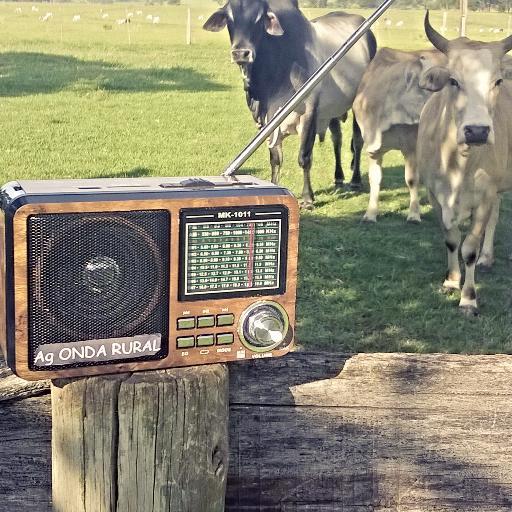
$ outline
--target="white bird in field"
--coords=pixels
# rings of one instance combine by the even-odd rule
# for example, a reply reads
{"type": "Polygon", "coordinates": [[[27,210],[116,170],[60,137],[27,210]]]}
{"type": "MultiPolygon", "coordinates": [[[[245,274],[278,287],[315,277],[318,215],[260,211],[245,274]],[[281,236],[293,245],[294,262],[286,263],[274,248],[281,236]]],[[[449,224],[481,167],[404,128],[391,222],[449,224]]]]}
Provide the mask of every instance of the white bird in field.
{"type": "Polygon", "coordinates": [[[74,15],[72,19],[72,22],[79,22],[81,20],[81,16],[79,15],[74,15]]]}
{"type": "Polygon", "coordinates": [[[22,13],[22,9],[19,7],[18,6],[15,10],[16,15],[17,14],[21,14],[22,13]]]}
{"type": "Polygon", "coordinates": [[[156,17],[153,17],[152,23],[155,24],[159,24],[160,22],[160,17],[158,16],[154,16],[156,17]]]}
{"type": "Polygon", "coordinates": [[[129,18],[130,18],[134,17],[134,13],[132,12],[128,12],[130,13],[127,13],[126,17],[129,18]]]}
{"type": "Polygon", "coordinates": [[[40,20],[44,22],[48,21],[49,19],[53,17],[53,13],[51,12],[47,12],[44,16],[40,17],[40,20]]]}
{"type": "Polygon", "coordinates": [[[32,6],[32,10],[33,12],[37,12],[39,11],[38,7],[34,6],[32,6]]]}
{"type": "Polygon", "coordinates": [[[388,18],[386,18],[385,20],[385,24],[388,28],[389,27],[392,25],[392,20],[391,20],[388,18]]]}
{"type": "Polygon", "coordinates": [[[106,19],[110,16],[109,15],[108,13],[104,13],[103,15],[102,13],[102,19],[106,19]]]}
{"type": "Polygon", "coordinates": [[[151,21],[153,20],[153,16],[150,14],[149,13],[146,17],[146,20],[151,21]]]}
{"type": "Polygon", "coordinates": [[[141,15],[144,13],[140,10],[138,10],[137,12],[136,10],[136,15],[140,16],[141,15]]]}
{"type": "Polygon", "coordinates": [[[400,27],[404,25],[404,22],[403,21],[399,21],[396,23],[396,27],[400,27]]]}

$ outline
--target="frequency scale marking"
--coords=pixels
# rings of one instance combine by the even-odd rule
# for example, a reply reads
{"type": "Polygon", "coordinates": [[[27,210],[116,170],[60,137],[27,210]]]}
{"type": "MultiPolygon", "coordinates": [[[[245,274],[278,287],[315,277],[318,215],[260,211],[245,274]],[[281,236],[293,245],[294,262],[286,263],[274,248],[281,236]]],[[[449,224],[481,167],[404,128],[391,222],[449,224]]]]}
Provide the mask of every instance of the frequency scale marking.
{"type": "Polygon", "coordinates": [[[219,222],[186,224],[186,255],[185,288],[187,294],[220,293],[230,290],[261,290],[279,287],[280,252],[281,236],[281,219],[269,220],[248,220],[240,222],[219,222]]]}

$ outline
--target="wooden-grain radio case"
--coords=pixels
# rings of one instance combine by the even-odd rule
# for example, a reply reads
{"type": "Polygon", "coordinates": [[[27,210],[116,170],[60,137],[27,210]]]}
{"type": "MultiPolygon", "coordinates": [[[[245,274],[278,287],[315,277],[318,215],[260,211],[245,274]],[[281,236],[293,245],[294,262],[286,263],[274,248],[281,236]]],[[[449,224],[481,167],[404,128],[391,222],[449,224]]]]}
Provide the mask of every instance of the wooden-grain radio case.
{"type": "Polygon", "coordinates": [[[291,349],[294,335],[298,234],[298,207],[296,199],[285,189],[247,175],[234,178],[156,178],[10,182],[1,191],[0,240],[0,343],[10,368],[20,377],[31,380],[164,368],[283,355],[291,349]]]}

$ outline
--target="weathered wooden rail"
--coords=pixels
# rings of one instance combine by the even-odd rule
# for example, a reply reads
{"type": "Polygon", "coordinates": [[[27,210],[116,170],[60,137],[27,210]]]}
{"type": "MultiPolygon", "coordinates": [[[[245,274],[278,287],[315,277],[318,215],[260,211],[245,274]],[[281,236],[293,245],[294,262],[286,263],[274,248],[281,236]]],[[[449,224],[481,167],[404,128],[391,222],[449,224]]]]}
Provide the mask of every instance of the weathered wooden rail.
{"type": "MultiPolygon", "coordinates": [[[[349,356],[319,353],[296,353],[280,359],[230,365],[230,460],[226,506],[227,511],[342,512],[430,512],[453,511],[504,512],[512,509],[512,356],[477,356],[380,354],[349,356]]],[[[50,440],[51,408],[48,384],[20,382],[2,367],[0,371],[0,512],[46,512],[50,510],[51,456],[50,440]]]]}

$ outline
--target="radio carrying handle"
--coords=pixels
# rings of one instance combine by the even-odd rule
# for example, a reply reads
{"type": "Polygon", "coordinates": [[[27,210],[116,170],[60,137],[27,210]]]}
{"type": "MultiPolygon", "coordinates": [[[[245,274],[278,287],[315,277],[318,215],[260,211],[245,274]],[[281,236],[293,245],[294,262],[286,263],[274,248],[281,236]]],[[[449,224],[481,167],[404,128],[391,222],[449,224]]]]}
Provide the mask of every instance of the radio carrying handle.
{"type": "Polygon", "coordinates": [[[297,92],[281,107],[270,121],[265,125],[261,129],[253,139],[233,161],[227,166],[222,175],[228,177],[234,175],[248,159],[261,145],[281,124],[288,116],[312,91],[332,69],[365,34],[369,31],[371,27],[390,6],[396,0],[385,0],[368,19],[366,19],[338,50],[318,68],[297,92]]]}

